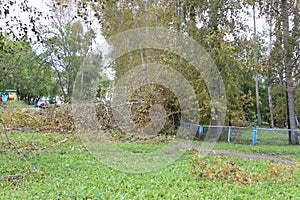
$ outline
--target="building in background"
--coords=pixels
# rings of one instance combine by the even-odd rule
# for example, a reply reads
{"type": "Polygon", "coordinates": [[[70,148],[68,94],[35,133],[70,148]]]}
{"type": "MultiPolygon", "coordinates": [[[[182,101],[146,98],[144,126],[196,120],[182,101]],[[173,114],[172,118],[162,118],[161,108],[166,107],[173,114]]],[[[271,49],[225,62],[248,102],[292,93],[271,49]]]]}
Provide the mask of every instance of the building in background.
{"type": "Polygon", "coordinates": [[[8,89],[4,91],[8,93],[8,100],[18,100],[17,90],[12,89],[8,89]]]}

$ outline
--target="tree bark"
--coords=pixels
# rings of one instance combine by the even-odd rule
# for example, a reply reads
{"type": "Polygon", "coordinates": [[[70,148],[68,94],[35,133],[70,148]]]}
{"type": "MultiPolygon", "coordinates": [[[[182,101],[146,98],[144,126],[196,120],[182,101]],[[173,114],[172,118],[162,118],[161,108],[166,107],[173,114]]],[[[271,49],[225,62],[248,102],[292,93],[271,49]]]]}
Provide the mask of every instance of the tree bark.
{"type": "MultiPolygon", "coordinates": [[[[272,88],[271,72],[271,68],[270,63],[269,61],[268,67],[268,98],[269,106],[270,120],[270,124],[269,124],[271,128],[274,128],[274,121],[273,108],[273,104],[271,92],[272,88]]],[[[269,59],[270,61],[271,56],[272,44],[272,17],[270,17],[269,26],[270,26],[269,33],[269,48],[268,46],[269,54],[269,59]]]]}
{"type": "Polygon", "coordinates": [[[290,35],[289,31],[288,4],[287,0],[283,0],[281,1],[282,5],[282,13],[283,35],[283,41],[284,59],[285,71],[286,85],[288,109],[288,117],[290,126],[290,130],[289,139],[290,143],[294,145],[299,144],[298,135],[297,131],[295,130],[296,128],[295,113],[294,98],[293,73],[293,68],[291,60],[293,51],[292,50],[291,46],[289,43],[289,39],[290,35]]]}
{"type": "MultiPolygon", "coordinates": [[[[256,68],[255,70],[255,82],[256,100],[257,117],[258,123],[257,121],[258,126],[261,126],[261,120],[262,122],[261,115],[260,104],[259,91],[259,87],[258,72],[256,68]]],[[[256,29],[256,21],[255,6],[255,2],[253,5],[253,21],[254,31],[253,35],[254,39],[254,58],[257,65],[258,62],[257,50],[256,29]]]]}
{"type": "Polygon", "coordinates": [[[270,120],[270,127],[273,128],[274,128],[274,122],[273,107],[273,103],[272,99],[271,90],[272,85],[271,83],[271,79],[272,78],[268,77],[268,98],[269,104],[270,120]]]}
{"type": "Polygon", "coordinates": [[[149,82],[147,72],[147,67],[145,58],[144,51],[141,38],[139,28],[140,28],[138,23],[137,20],[138,20],[137,17],[138,17],[137,14],[138,11],[136,10],[135,12],[135,8],[132,8],[133,15],[134,19],[135,27],[137,35],[137,39],[139,43],[139,48],[140,54],[142,65],[141,64],[142,71],[146,85],[149,85],[149,82]]]}

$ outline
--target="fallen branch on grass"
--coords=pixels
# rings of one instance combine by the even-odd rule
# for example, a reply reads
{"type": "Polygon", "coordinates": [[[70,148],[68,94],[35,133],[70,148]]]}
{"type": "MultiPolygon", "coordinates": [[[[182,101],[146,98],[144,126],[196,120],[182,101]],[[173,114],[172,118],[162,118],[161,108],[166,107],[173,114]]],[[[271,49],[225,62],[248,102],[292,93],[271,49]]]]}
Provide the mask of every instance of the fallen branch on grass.
{"type": "Polygon", "coordinates": [[[68,138],[64,138],[64,139],[56,143],[55,143],[48,147],[44,146],[45,147],[36,147],[38,146],[32,147],[26,147],[19,149],[22,150],[49,150],[49,149],[59,145],[68,141],[68,138]]]}
{"type": "Polygon", "coordinates": [[[34,131],[34,129],[30,128],[18,128],[14,127],[16,128],[5,128],[6,131],[24,131],[22,132],[29,131],[34,131]]]}
{"type": "Polygon", "coordinates": [[[40,173],[40,172],[39,170],[35,170],[33,171],[29,171],[17,174],[9,175],[4,175],[0,176],[0,179],[5,179],[10,180],[23,178],[24,180],[25,176],[26,176],[30,174],[36,173],[40,173]]]}
{"type": "Polygon", "coordinates": [[[3,119],[1,117],[0,120],[1,125],[2,123],[3,128],[3,132],[9,144],[13,146],[15,150],[23,159],[33,170],[31,171],[38,172],[42,172],[34,166],[27,160],[25,156],[17,146],[17,145],[14,144],[10,139],[7,133],[7,127],[3,119]]]}
{"type": "Polygon", "coordinates": [[[56,143],[51,145],[51,147],[54,147],[66,142],[67,142],[68,138],[64,138],[64,139],[56,143]]]}

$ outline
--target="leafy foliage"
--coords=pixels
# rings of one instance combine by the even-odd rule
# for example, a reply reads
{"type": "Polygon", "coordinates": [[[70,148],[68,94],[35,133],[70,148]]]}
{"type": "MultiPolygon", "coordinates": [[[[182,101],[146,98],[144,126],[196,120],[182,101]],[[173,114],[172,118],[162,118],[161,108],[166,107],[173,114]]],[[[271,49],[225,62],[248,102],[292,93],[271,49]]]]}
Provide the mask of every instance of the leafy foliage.
{"type": "Polygon", "coordinates": [[[41,131],[45,132],[68,133],[75,133],[75,126],[72,114],[70,109],[71,109],[69,105],[63,105],[65,106],[47,110],[33,109],[20,108],[12,109],[0,109],[0,117],[3,121],[6,127],[11,130],[28,131],[41,131]]]}
{"type": "Polygon", "coordinates": [[[41,58],[37,56],[30,43],[26,40],[22,40],[18,41],[11,39],[10,35],[4,35],[0,34],[0,41],[1,39],[0,46],[1,55],[0,62],[1,67],[0,70],[0,90],[5,91],[5,89],[16,89],[20,95],[21,99],[26,99],[30,101],[30,97],[37,97],[49,95],[53,92],[55,87],[54,72],[48,64],[44,62],[41,58]]]}
{"type": "MultiPolygon", "coordinates": [[[[254,83],[255,69],[260,74],[259,87],[263,118],[263,124],[268,123],[270,117],[266,92],[266,86],[271,88],[274,101],[274,111],[275,125],[279,127],[286,127],[289,121],[285,105],[287,101],[286,88],[286,68],[294,75],[290,80],[296,80],[299,75],[299,4],[297,0],[277,1],[268,1],[238,0],[234,1],[224,0],[218,1],[214,0],[197,2],[193,0],[185,1],[123,0],[113,1],[109,0],[99,1],[86,0],[82,1],[74,1],[54,0],[49,8],[52,18],[48,17],[32,6],[27,1],[23,2],[3,0],[1,2],[0,16],[6,25],[2,32],[8,31],[19,38],[28,39],[25,35],[32,31],[36,33],[41,40],[47,44],[48,50],[47,58],[51,57],[55,60],[52,65],[70,70],[59,71],[57,75],[61,74],[60,89],[67,86],[72,94],[72,84],[78,67],[91,44],[90,39],[95,37],[95,31],[85,31],[87,25],[91,28],[96,17],[101,25],[101,33],[106,38],[126,30],[141,27],[163,27],[179,31],[201,43],[212,56],[224,80],[227,93],[228,107],[226,123],[234,125],[247,125],[257,121],[254,103],[254,83]],[[258,48],[248,38],[250,30],[246,22],[250,15],[249,11],[253,6],[258,8],[259,16],[263,16],[270,26],[270,43],[268,51],[263,42],[265,35],[258,32],[257,42],[258,48]],[[44,17],[49,20],[52,27],[43,27],[37,30],[37,23],[44,17]],[[12,8],[27,14],[30,23],[23,23],[18,12],[12,12],[12,8]],[[62,51],[63,48],[77,52],[81,56],[67,55],[70,51],[62,51]],[[253,60],[254,56],[254,50],[258,50],[259,63],[253,60]],[[286,35],[287,26],[287,22],[291,31],[286,35]],[[284,22],[287,15],[291,20],[284,22]],[[58,53],[57,57],[50,53],[58,53]],[[84,38],[86,43],[82,42],[84,38]],[[282,5],[286,2],[286,6],[282,5]]],[[[190,77],[190,81],[196,83],[194,86],[200,101],[201,124],[207,124],[211,118],[210,113],[209,96],[204,84],[198,75],[190,77]]],[[[141,63],[141,57],[138,52],[131,52],[110,66],[116,71],[117,79],[128,70],[126,66],[134,66],[141,63]]],[[[156,61],[166,63],[177,63],[179,59],[163,54],[158,58],[159,52],[143,50],[145,61],[156,61]]],[[[2,64],[9,66],[2,73],[6,75],[20,60],[7,55],[4,59],[10,62],[2,64]]],[[[29,89],[33,85],[24,80],[19,86],[31,85],[21,89],[29,93],[29,89]]],[[[180,67],[174,67],[184,72],[190,72],[186,64],[181,63],[180,67]]],[[[297,101],[299,95],[295,91],[295,111],[300,110],[297,101]]],[[[9,45],[1,55],[9,54],[9,45]]],[[[28,78],[28,72],[23,71],[22,76],[28,78]]],[[[37,82],[42,85],[42,80],[37,82]]]]}
{"type": "MultiPolygon", "coordinates": [[[[241,54],[250,42],[244,42],[245,40],[240,34],[247,30],[242,18],[243,9],[241,9],[246,3],[242,1],[231,2],[233,1],[204,1],[200,3],[193,1],[178,1],[174,2],[162,1],[132,1],[122,0],[117,3],[113,1],[108,1],[98,2],[88,1],[79,5],[79,10],[83,10],[89,5],[96,13],[101,12],[102,14],[97,16],[103,28],[103,34],[106,38],[126,30],[141,27],[168,27],[183,33],[202,44],[210,54],[218,68],[225,83],[227,98],[228,114],[225,122],[231,125],[247,125],[252,121],[255,114],[253,104],[254,100],[252,91],[254,86],[247,81],[253,79],[253,74],[249,72],[247,62],[243,61],[241,54]]],[[[111,66],[116,72],[116,80],[128,71],[131,66],[137,66],[143,62],[152,63],[159,63],[171,66],[185,76],[194,88],[198,98],[200,108],[199,112],[201,117],[200,124],[209,124],[211,119],[217,118],[216,114],[211,113],[209,94],[202,77],[186,62],[178,56],[152,49],[142,49],[142,54],[138,51],[133,51],[117,60],[111,66]]],[[[245,60],[250,59],[247,56],[245,60]]],[[[146,118],[147,112],[144,112],[146,118]]]]}
{"type": "MultiPolygon", "coordinates": [[[[84,27],[80,21],[69,20],[64,18],[64,16],[58,16],[57,21],[53,21],[51,25],[46,27],[42,28],[41,33],[42,31],[43,42],[40,44],[44,50],[41,55],[45,61],[50,63],[54,69],[56,73],[61,94],[63,94],[66,101],[70,101],[70,99],[73,93],[73,85],[75,81],[77,73],[82,65],[84,61],[89,54],[91,49],[92,42],[95,37],[95,32],[91,29],[87,31],[84,30],[84,27]]],[[[66,15],[68,13],[63,13],[66,15]]]]}
{"type": "Polygon", "coordinates": [[[276,163],[270,162],[265,164],[264,171],[258,173],[254,173],[245,168],[241,166],[233,159],[222,160],[220,156],[216,156],[209,160],[201,158],[198,151],[195,157],[191,160],[192,170],[193,174],[205,179],[223,181],[229,181],[238,184],[251,184],[263,181],[268,181],[270,180],[278,182],[290,182],[293,176],[299,168],[299,163],[294,165],[290,165],[281,163],[276,163]]]}

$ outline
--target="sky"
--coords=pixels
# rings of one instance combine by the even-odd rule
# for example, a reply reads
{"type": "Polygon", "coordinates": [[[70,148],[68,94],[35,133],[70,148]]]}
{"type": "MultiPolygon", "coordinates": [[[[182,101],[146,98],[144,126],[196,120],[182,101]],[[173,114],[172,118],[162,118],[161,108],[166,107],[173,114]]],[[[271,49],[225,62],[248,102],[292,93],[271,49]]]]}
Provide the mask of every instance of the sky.
{"type": "MultiPolygon", "coordinates": [[[[51,0],[28,0],[28,4],[37,8],[38,10],[43,12],[43,14],[45,14],[49,13],[48,8],[48,6],[51,2],[51,0]]],[[[20,15],[20,19],[25,23],[29,23],[29,19],[26,13],[20,11],[17,5],[21,2],[23,1],[21,0],[17,0],[18,4],[14,6],[13,15],[17,14],[20,15]]],[[[267,24],[265,19],[256,17],[257,30],[258,32],[267,31],[268,27],[269,28],[267,24]]],[[[253,21],[252,16],[249,16],[248,20],[246,22],[248,26],[252,29],[253,29],[253,21]]],[[[104,39],[101,33],[99,33],[97,38],[97,43],[102,43],[104,39]]],[[[45,20],[41,18],[39,21],[40,23],[45,24],[49,24],[49,21],[45,20]]],[[[0,25],[4,27],[4,21],[0,22],[0,25]]],[[[249,10],[250,13],[252,13],[252,10],[249,10]]],[[[98,32],[99,32],[101,31],[99,29],[98,32]]]]}

